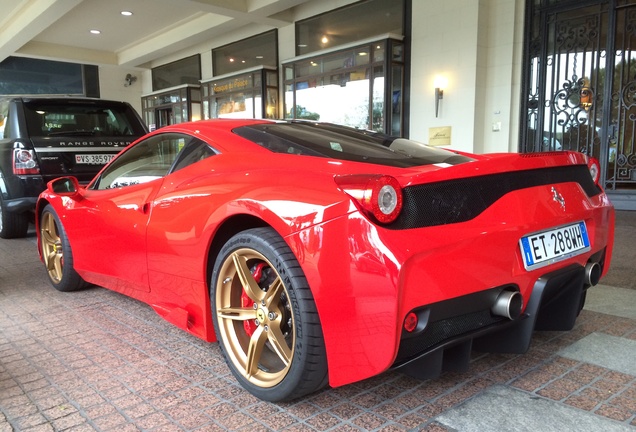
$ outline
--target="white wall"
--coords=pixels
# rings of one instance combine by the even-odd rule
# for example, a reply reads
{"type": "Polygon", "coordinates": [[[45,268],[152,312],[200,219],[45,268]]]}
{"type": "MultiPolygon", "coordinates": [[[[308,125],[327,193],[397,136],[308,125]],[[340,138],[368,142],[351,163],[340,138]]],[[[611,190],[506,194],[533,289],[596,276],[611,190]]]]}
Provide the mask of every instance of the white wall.
{"type": "Polygon", "coordinates": [[[470,152],[516,151],[517,145],[510,139],[518,136],[518,107],[519,81],[515,76],[520,73],[521,39],[516,39],[517,32],[523,32],[523,0],[482,0],[476,1],[454,0],[415,0],[413,4],[413,18],[410,107],[410,138],[428,143],[429,127],[450,126],[452,130],[451,148],[470,152]],[[448,81],[440,107],[439,117],[435,118],[434,81],[437,75],[441,75],[448,81]],[[501,131],[493,131],[493,123],[501,123],[501,131]]]}
{"type": "Polygon", "coordinates": [[[137,111],[141,116],[141,106],[142,84],[143,78],[142,71],[133,69],[114,66],[99,66],[100,98],[105,99],[124,101],[130,103],[137,111]],[[129,73],[133,76],[137,76],[137,80],[129,86],[125,86],[126,83],[125,78],[129,73]]]}

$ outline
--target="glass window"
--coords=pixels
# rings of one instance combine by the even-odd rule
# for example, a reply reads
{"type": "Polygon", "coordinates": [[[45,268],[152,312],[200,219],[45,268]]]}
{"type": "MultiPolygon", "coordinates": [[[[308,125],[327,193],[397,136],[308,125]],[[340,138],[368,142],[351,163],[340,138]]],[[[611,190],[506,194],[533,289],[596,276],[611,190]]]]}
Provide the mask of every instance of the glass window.
{"type": "Polygon", "coordinates": [[[266,66],[277,67],[278,61],[277,38],[277,32],[274,30],[220,47],[212,50],[213,72],[214,76],[218,76],[238,72],[242,70],[259,66],[266,66]]]}
{"type": "Polygon", "coordinates": [[[403,80],[403,43],[393,38],[386,38],[351,48],[326,53],[285,65],[284,95],[285,119],[309,119],[383,132],[398,136],[403,135],[403,88],[405,84],[403,80]]]}
{"type": "Polygon", "coordinates": [[[455,164],[472,160],[446,150],[428,146],[409,140],[366,131],[362,131],[331,124],[315,124],[303,122],[291,122],[282,124],[265,124],[246,126],[234,129],[234,133],[276,153],[314,156],[399,167],[409,167],[439,163],[455,164]]]}
{"type": "Polygon", "coordinates": [[[90,187],[92,189],[107,189],[127,186],[149,182],[164,177],[170,170],[182,149],[196,138],[182,134],[168,133],[153,136],[131,147],[113,161],[90,187]]]}
{"type": "Polygon", "coordinates": [[[33,100],[25,103],[25,113],[28,131],[31,137],[74,136],[101,136],[116,137],[142,135],[146,132],[139,129],[136,122],[131,124],[130,119],[136,117],[131,108],[124,104],[103,102],[98,105],[90,103],[63,101],[57,103],[53,101],[41,101],[33,100]]]}
{"type": "MultiPolygon", "coordinates": [[[[285,118],[316,120],[384,132],[389,116],[385,111],[392,105],[385,102],[386,94],[385,76],[393,70],[386,68],[387,60],[384,55],[387,46],[393,42],[390,38],[366,45],[304,60],[285,67],[287,78],[285,84],[285,118]]],[[[393,132],[400,134],[400,129],[392,129],[393,132]]],[[[395,85],[402,86],[401,78],[395,85]]],[[[397,122],[401,125],[401,119],[398,115],[397,122]]]]}
{"type": "Polygon", "coordinates": [[[156,91],[185,84],[194,84],[198,85],[201,79],[201,68],[200,55],[197,54],[168,64],[153,68],[152,71],[152,83],[153,91],[156,91]]]}
{"type": "Polygon", "coordinates": [[[45,94],[84,95],[84,82],[81,64],[19,57],[9,57],[0,63],[0,94],[45,94]]]}
{"type": "Polygon", "coordinates": [[[191,142],[183,149],[171,172],[175,172],[193,164],[216,154],[216,152],[205,142],[198,139],[192,138],[191,142]]]}
{"type": "Polygon", "coordinates": [[[296,56],[351,43],[382,34],[393,33],[403,35],[403,22],[404,0],[368,0],[355,3],[296,23],[296,56]]]}
{"type": "Polygon", "coordinates": [[[230,77],[208,81],[202,84],[208,95],[204,115],[210,118],[265,118],[278,118],[277,103],[278,79],[276,70],[262,68],[251,72],[246,72],[230,77]]]}

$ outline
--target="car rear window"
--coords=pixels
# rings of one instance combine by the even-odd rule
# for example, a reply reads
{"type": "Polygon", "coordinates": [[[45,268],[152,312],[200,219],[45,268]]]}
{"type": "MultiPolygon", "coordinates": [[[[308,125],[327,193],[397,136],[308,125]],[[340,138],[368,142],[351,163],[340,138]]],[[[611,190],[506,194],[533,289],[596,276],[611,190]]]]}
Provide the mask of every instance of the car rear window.
{"type": "Polygon", "coordinates": [[[130,112],[131,108],[124,104],[109,104],[104,106],[94,103],[89,104],[62,102],[63,103],[31,101],[24,104],[28,132],[31,137],[80,136],[102,136],[115,137],[138,136],[145,132],[139,129],[134,113],[130,112]]]}
{"type": "Polygon", "coordinates": [[[233,129],[234,133],[276,153],[283,153],[314,156],[399,167],[409,167],[441,163],[456,164],[470,161],[471,159],[446,150],[427,146],[416,142],[372,132],[332,124],[299,122],[292,121],[285,123],[275,123],[251,125],[233,129]],[[400,142],[402,151],[397,151],[390,147],[395,142],[400,142]],[[404,143],[410,144],[415,150],[411,151],[405,150],[404,143]]]}

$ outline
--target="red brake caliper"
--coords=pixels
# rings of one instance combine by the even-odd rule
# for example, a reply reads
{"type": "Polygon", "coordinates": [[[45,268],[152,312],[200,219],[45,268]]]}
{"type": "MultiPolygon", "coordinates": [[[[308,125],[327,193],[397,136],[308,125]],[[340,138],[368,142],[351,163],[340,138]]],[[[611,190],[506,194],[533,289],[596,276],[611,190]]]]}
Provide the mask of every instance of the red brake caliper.
{"type": "MultiPolygon", "coordinates": [[[[263,273],[263,269],[266,265],[266,263],[259,263],[252,271],[252,275],[255,280],[257,284],[261,281],[263,273]]],[[[247,320],[243,322],[244,328],[247,334],[251,337],[258,327],[253,320],[247,320]]],[[[255,303],[247,294],[244,289],[241,298],[242,307],[247,308],[253,308],[255,303]]]]}

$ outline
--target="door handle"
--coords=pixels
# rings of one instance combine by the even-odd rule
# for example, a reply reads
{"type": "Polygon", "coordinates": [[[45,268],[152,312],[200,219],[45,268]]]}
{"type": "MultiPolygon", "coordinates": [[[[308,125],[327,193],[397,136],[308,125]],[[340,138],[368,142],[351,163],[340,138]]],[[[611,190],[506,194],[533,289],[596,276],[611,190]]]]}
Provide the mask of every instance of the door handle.
{"type": "Polygon", "coordinates": [[[150,207],[150,203],[144,203],[141,208],[142,213],[146,214],[149,213],[150,207]]]}

